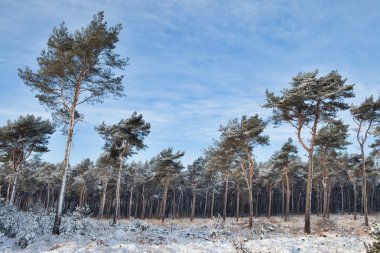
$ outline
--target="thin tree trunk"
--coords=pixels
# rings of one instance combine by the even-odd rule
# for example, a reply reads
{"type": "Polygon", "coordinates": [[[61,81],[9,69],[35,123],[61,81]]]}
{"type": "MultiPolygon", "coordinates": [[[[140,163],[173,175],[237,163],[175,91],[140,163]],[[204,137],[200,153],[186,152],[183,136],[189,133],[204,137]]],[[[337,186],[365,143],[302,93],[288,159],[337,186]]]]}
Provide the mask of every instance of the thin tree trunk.
{"type": "Polygon", "coordinates": [[[288,175],[286,173],[285,177],[286,181],[286,200],[285,217],[285,221],[288,221],[289,220],[290,204],[290,184],[288,175]]]}
{"type": "Polygon", "coordinates": [[[143,184],[142,189],[142,204],[141,219],[143,220],[145,217],[146,201],[145,200],[145,184],[143,184]]]}
{"type": "Polygon", "coordinates": [[[327,174],[325,174],[323,180],[323,191],[324,195],[323,200],[323,219],[325,220],[327,218],[327,214],[328,210],[327,211],[328,195],[328,186],[327,188],[328,182],[328,178],[327,174]]]}
{"type": "Polygon", "coordinates": [[[356,185],[354,181],[353,183],[354,199],[354,204],[353,202],[354,210],[354,220],[357,220],[357,194],[356,185]]]}
{"type": "Polygon", "coordinates": [[[240,220],[239,219],[239,206],[240,202],[239,204],[240,200],[240,186],[239,182],[237,182],[236,189],[236,221],[240,220]]]}
{"type": "Polygon", "coordinates": [[[342,216],[344,213],[344,197],[343,186],[344,185],[340,184],[341,190],[341,212],[342,216]]]}
{"type": "Polygon", "coordinates": [[[375,188],[376,186],[374,182],[373,184],[371,198],[371,213],[374,213],[375,212],[374,207],[374,202],[375,188]]]}
{"type": "Polygon", "coordinates": [[[206,218],[207,209],[208,199],[208,184],[207,182],[206,189],[206,194],[205,198],[204,211],[203,217],[206,218]]]}
{"type": "Polygon", "coordinates": [[[294,214],[294,183],[292,183],[291,186],[292,187],[291,194],[292,209],[292,218],[294,214]]]}
{"type": "Polygon", "coordinates": [[[161,217],[161,221],[164,222],[166,210],[167,195],[169,183],[170,181],[170,179],[166,179],[168,180],[164,183],[164,190],[162,196],[162,204],[161,217]]]}
{"type": "Polygon", "coordinates": [[[362,164],[361,168],[362,174],[361,182],[362,186],[362,198],[363,202],[362,203],[364,214],[364,218],[365,220],[364,225],[367,226],[369,225],[368,220],[368,214],[367,195],[366,178],[365,163],[364,146],[365,145],[361,144],[361,158],[362,164]]]}
{"type": "Polygon", "coordinates": [[[227,220],[226,219],[227,211],[227,202],[228,198],[227,200],[228,194],[228,175],[225,180],[224,198],[223,207],[223,221],[227,220]]]}
{"type": "Polygon", "coordinates": [[[48,184],[47,189],[47,196],[45,209],[48,210],[49,206],[50,202],[49,204],[50,198],[50,187],[51,189],[50,184],[48,184]]]}
{"type": "Polygon", "coordinates": [[[212,191],[211,205],[210,212],[211,218],[215,217],[214,216],[214,208],[215,192],[215,184],[213,184],[212,191]]]}
{"type": "Polygon", "coordinates": [[[14,203],[16,192],[16,186],[18,178],[19,170],[17,166],[14,178],[12,187],[12,191],[10,200],[9,204],[11,205],[15,204],[14,203]]]}
{"type": "Polygon", "coordinates": [[[123,154],[122,152],[119,156],[119,165],[118,172],[116,180],[115,199],[115,207],[113,221],[113,225],[116,225],[117,221],[120,217],[120,189],[121,179],[122,169],[124,158],[123,159],[123,154]]]}
{"type": "Polygon", "coordinates": [[[272,183],[269,184],[268,195],[268,210],[267,217],[269,218],[271,217],[272,207],[272,183]]]}
{"type": "Polygon", "coordinates": [[[9,205],[10,199],[10,191],[11,183],[9,183],[7,189],[7,202],[6,200],[7,205],[9,205]]]}
{"type": "Polygon", "coordinates": [[[176,187],[173,187],[173,194],[172,209],[172,219],[174,220],[176,217],[176,187]]]}
{"type": "Polygon", "coordinates": [[[195,214],[196,197],[195,190],[196,186],[194,183],[192,186],[192,197],[191,210],[190,221],[192,222],[194,218],[195,214]]]}
{"type": "Polygon", "coordinates": [[[330,209],[331,193],[330,180],[328,180],[327,189],[328,193],[327,198],[327,217],[329,220],[330,209]]]}
{"type": "Polygon", "coordinates": [[[133,184],[133,186],[131,188],[130,196],[129,200],[129,204],[128,215],[127,217],[129,218],[133,215],[131,215],[132,210],[133,198],[133,193],[135,186],[135,184],[133,184]]]}
{"type": "Polygon", "coordinates": [[[98,216],[100,219],[103,218],[104,208],[106,200],[106,195],[108,183],[108,177],[104,182],[103,190],[101,199],[100,204],[99,212],[98,216]]]}
{"type": "Polygon", "coordinates": [[[255,213],[255,217],[258,217],[259,215],[259,196],[260,192],[258,189],[256,192],[256,203],[255,210],[256,208],[255,213]]]}
{"type": "Polygon", "coordinates": [[[348,184],[347,189],[347,194],[348,198],[347,196],[348,204],[348,213],[351,214],[351,202],[350,189],[348,184]]]}

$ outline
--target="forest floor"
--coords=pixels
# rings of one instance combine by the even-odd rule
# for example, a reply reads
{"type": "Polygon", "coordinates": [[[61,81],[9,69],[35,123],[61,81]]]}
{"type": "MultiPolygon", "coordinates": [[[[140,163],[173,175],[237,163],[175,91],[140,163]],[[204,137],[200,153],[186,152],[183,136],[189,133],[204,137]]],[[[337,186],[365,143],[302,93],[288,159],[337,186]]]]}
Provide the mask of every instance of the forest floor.
{"type": "MultiPolygon", "coordinates": [[[[269,252],[305,252],[309,253],[318,252],[345,252],[366,252],[364,242],[369,243],[373,241],[363,226],[363,217],[359,215],[355,222],[352,215],[331,215],[328,221],[324,223],[322,217],[312,216],[311,222],[312,232],[309,236],[303,233],[304,215],[291,217],[289,222],[285,222],[279,217],[273,217],[269,219],[262,217],[254,218],[254,225],[252,229],[246,227],[248,219],[244,217],[237,222],[234,218],[228,218],[224,224],[221,219],[196,219],[192,222],[187,219],[178,219],[174,220],[168,219],[163,223],[157,220],[122,220],[115,226],[110,226],[110,220],[99,220],[87,218],[77,222],[61,236],[54,236],[47,232],[35,238],[25,249],[21,249],[16,238],[9,238],[0,233],[0,252],[189,252],[193,253],[200,252],[240,252],[244,253],[269,252]]],[[[380,221],[380,214],[369,216],[369,222],[380,221]]]]}

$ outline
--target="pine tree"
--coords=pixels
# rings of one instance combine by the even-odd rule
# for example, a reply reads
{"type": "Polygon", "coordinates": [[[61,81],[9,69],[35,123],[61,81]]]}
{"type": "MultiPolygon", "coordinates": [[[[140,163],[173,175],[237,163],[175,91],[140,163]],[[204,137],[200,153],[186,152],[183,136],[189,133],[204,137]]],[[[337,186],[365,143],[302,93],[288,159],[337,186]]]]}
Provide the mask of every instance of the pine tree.
{"type": "Polygon", "coordinates": [[[361,181],[364,211],[365,226],[369,226],[368,219],[368,211],[367,196],[366,177],[365,156],[365,152],[364,148],[369,134],[371,134],[373,130],[380,126],[380,97],[376,100],[374,100],[373,96],[368,97],[358,106],[354,106],[351,108],[351,112],[354,121],[357,126],[356,133],[356,138],[359,144],[361,153],[361,168],[362,176],[361,181]]]}
{"type": "Polygon", "coordinates": [[[192,196],[190,221],[193,221],[195,215],[196,197],[199,185],[204,178],[206,166],[206,160],[202,157],[198,157],[192,164],[188,166],[187,171],[187,180],[191,185],[192,196]]]}
{"type": "Polygon", "coordinates": [[[326,121],[335,117],[338,110],[345,110],[349,108],[343,100],[354,96],[353,91],[353,85],[345,85],[346,80],[341,77],[335,70],[324,76],[317,78],[318,71],[313,72],[300,73],[292,79],[291,88],[282,90],[282,96],[276,96],[267,90],[266,95],[267,102],[264,107],[273,109],[273,117],[274,123],[278,125],[282,122],[286,122],[296,129],[298,139],[302,147],[308,154],[308,167],[305,212],[305,221],[304,232],[310,234],[311,232],[310,226],[312,181],[313,171],[313,155],[318,124],[322,121],[326,121]],[[307,143],[307,138],[301,133],[306,128],[311,129],[309,137],[309,143],[307,143]]]}
{"type": "Polygon", "coordinates": [[[12,192],[9,204],[13,205],[15,198],[17,181],[21,166],[33,153],[44,153],[49,151],[47,146],[50,135],[54,133],[55,129],[52,123],[48,120],[44,120],[40,117],[36,117],[33,115],[28,115],[26,116],[21,116],[16,120],[12,122],[8,121],[6,125],[0,128],[0,159],[4,162],[8,161],[13,170],[13,181],[12,192]]]}
{"type": "Polygon", "coordinates": [[[143,142],[145,137],[150,133],[150,124],[144,121],[142,114],[138,115],[136,111],[127,119],[122,120],[118,123],[113,125],[107,126],[104,122],[99,126],[96,129],[105,141],[104,149],[110,152],[111,157],[117,157],[118,161],[118,171],[116,180],[115,199],[115,210],[113,222],[115,225],[120,216],[120,185],[123,166],[126,157],[133,155],[137,151],[146,147],[143,142]]]}
{"type": "Polygon", "coordinates": [[[78,114],[76,110],[77,106],[84,103],[92,104],[103,101],[104,97],[111,95],[118,97],[123,95],[123,87],[122,82],[123,76],[116,76],[111,69],[123,69],[128,60],[120,58],[118,54],[114,52],[115,45],[118,41],[118,36],[122,28],[120,24],[109,28],[104,20],[104,12],[99,12],[93,19],[87,27],[77,31],[73,34],[69,33],[67,28],[64,23],[53,29],[53,33],[50,37],[47,44],[47,50],[43,50],[37,60],[39,67],[38,71],[34,72],[28,67],[23,70],[19,69],[19,76],[31,89],[37,93],[36,96],[40,102],[53,112],[54,115],[66,115],[65,121],[67,121],[67,138],[62,170],[62,180],[58,204],[52,234],[59,234],[67,176],[67,172],[69,164],[69,155],[72,142],[74,123],[78,114]]]}
{"type": "Polygon", "coordinates": [[[290,208],[290,187],[291,181],[290,177],[298,167],[299,159],[296,155],[298,151],[296,146],[293,143],[292,138],[289,138],[287,142],[283,144],[279,152],[273,156],[273,160],[274,166],[280,170],[281,178],[283,180],[285,180],[286,190],[286,194],[284,210],[284,218],[287,222],[289,218],[290,208]]]}
{"type": "Polygon", "coordinates": [[[248,195],[249,209],[249,228],[252,228],[253,220],[253,205],[252,200],[253,196],[252,194],[254,171],[254,161],[252,157],[252,151],[255,146],[259,145],[263,146],[269,144],[269,136],[262,134],[266,126],[266,122],[264,122],[257,114],[250,117],[243,115],[240,122],[236,118],[228,123],[227,126],[220,128],[221,133],[221,137],[225,145],[230,147],[236,155],[237,153],[242,152],[244,156],[246,161],[248,162],[248,166],[245,166],[245,164],[241,158],[238,158],[239,167],[247,185],[249,196],[248,195]]]}
{"type": "Polygon", "coordinates": [[[319,164],[321,168],[322,172],[323,198],[323,217],[325,220],[328,216],[328,211],[327,207],[328,197],[329,177],[331,172],[329,168],[332,168],[335,161],[336,156],[335,152],[338,150],[345,149],[346,146],[350,144],[347,140],[348,136],[348,131],[349,125],[345,125],[342,120],[331,120],[324,126],[318,131],[315,140],[315,146],[317,147],[318,151],[319,164]]]}
{"type": "Polygon", "coordinates": [[[159,216],[163,223],[166,215],[166,207],[168,188],[171,182],[176,176],[180,174],[183,168],[180,158],[184,156],[184,152],[178,151],[174,154],[172,148],[168,148],[161,151],[154,159],[153,163],[155,174],[155,178],[161,183],[162,189],[162,198],[160,208],[159,216]]]}

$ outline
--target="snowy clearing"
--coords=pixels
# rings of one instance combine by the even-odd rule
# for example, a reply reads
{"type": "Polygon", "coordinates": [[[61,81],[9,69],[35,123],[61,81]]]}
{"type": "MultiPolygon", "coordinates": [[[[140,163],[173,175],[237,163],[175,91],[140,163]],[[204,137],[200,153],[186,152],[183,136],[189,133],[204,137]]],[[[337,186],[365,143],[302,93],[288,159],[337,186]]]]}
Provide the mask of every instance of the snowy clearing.
{"type": "MultiPolygon", "coordinates": [[[[232,218],[228,218],[225,223],[220,219],[195,219],[192,223],[187,219],[166,220],[164,224],[157,220],[123,220],[115,226],[110,226],[110,221],[87,218],[79,218],[74,215],[64,218],[61,236],[54,236],[50,234],[53,218],[47,214],[38,218],[33,217],[32,213],[17,212],[16,215],[9,210],[0,214],[0,219],[2,232],[0,238],[0,252],[7,252],[192,252],[289,252],[293,253],[298,252],[366,252],[364,242],[369,243],[373,241],[362,226],[362,216],[355,222],[352,216],[347,215],[341,216],[333,214],[325,224],[321,217],[312,216],[312,235],[303,234],[303,216],[296,216],[291,218],[290,222],[283,222],[280,217],[274,217],[269,219],[262,217],[255,219],[253,229],[243,228],[248,222],[247,218],[241,219],[237,222],[232,218]],[[23,249],[21,238],[27,238],[29,244],[23,249]],[[18,228],[5,230],[11,223],[18,228]],[[22,227],[29,221],[28,229],[22,227]],[[10,215],[14,218],[5,218],[10,215]],[[15,225],[15,221],[21,221],[15,225]],[[13,238],[8,238],[5,234],[13,238]]],[[[374,215],[370,217],[370,221],[380,221],[380,215],[374,215]]]]}

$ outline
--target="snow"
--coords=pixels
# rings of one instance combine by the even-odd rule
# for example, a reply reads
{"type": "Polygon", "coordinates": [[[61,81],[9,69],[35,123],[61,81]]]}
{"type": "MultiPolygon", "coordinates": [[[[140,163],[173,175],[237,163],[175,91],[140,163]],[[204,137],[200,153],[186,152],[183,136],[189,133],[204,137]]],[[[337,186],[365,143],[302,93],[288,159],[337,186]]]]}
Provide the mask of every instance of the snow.
{"type": "MultiPolygon", "coordinates": [[[[359,216],[358,220],[354,221],[352,215],[332,215],[326,224],[320,217],[312,216],[312,235],[303,234],[303,215],[291,217],[290,222],[285,222],[279,217],[270,218],[260,217],[254,220],[254,225],[251,230],[246,227],[248,219],[244,218],[237,222],[232,218],[228,218],[225,224],[220,218],[208,219],[196,219],[192,222],[187,219],[166,220],[164,224],[155,219],[145,220],[122,220],[115,226],[108,220],[98,220],[91,218],[78,218],[78,212],[64,218],[62,224],[63,232],[58,236],[51,235],[52,221],[51,214],[41,213],[36,214],[11,211],[7,209],[7,214],[0,212],[0,252],[184,252],[194,253],[203,252],[269,252],[292,253],[305,252],[309,253],[320,252],[366,252],[364,242],[369,243],[374,241],[366,232],[362,225],[363,217],[359,216]],[[14,238],[8,238],[3,231],[4,224],[14,224],[14,238]],[[22,224],[14,222],[21,219],[25,224],[35,224],[39,231],[21,230],[22,224]],[[28,244],[25,250],[18,246],[21,237],[27,238],[28,244]],[[28,234],[33,235],[29,242],[28,234]],[[7,218],[12,222],[4,222],[7,218]],[[41,216],[37,221],[35,216],[41,216]],[[34,222],[26,223],[28,219],[34,222]]],[[[369,221],[379,221],[380,215],[371,215],[369,221]]]]}

